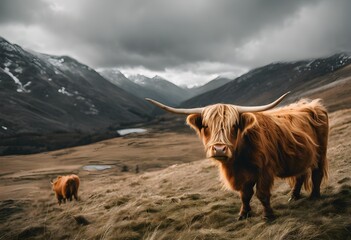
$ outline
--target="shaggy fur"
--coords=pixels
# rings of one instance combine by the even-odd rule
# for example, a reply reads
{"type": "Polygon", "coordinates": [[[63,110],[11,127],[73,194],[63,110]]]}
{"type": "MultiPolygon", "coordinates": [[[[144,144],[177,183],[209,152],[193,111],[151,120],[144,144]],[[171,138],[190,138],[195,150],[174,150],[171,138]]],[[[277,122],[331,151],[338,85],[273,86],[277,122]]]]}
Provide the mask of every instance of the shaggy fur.
{"type": "Polygon", "coordinates": [[[217,145],[226,146],[226,158],[217,158],[222,178],[226,186],[233,190],[239,191],[242,203],[239,219],[247,218],[251,212],[250,201],[254,192],[252,187],[256,186],[256,194],[264,208],[264,217],[270,219],[274,218],[274,214],[270,204],[271,189],[273,185],[275,177],[286,178],[292,186],[291,199],[299,199],[302,185],[308,190],[312,189],[310,197],[315,198],[320,197],[320,185],[322,180],[327,178],[328,163],[326,157],[329,127],[327,111],[319,99],[311,101],[303,100],[296,103],[280,108],[263,112],[239,114],[234,105],[218,104],[206,107],[201,114],[192,114],[188,116],[187,123],[196,130],[203,142],[207,156],[216,159],[213,146],[217,145]]]}
{"type": "Polygon", "coordinates": [[[78,201],[78,192],[80,181],[78,176],[73,174],[72,175],[62,176],[58,176],[55,181],[51,182],[53,191],[55,192],[55,195],[58,201],[59,206],[63,200],[63,204],[64,202],[65,204],[66,200],[72,201],[72,197],[74,197],[76,201],[77,199],[78,201]]]}

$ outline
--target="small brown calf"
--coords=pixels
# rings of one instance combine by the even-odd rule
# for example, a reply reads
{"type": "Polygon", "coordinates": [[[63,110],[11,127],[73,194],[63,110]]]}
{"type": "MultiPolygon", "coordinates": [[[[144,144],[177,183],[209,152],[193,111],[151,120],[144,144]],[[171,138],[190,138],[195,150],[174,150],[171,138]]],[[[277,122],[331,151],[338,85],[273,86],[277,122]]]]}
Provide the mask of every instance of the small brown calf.
{"type": "Polygon", "coordinates": [[[72,197],[74,197],[76,201],[77,199],[78,201],[78,190],[80,182],[79,178],[77,175],[71,174],[73,175],[62,176],[58,176],[53,182],[51,181],[53,191],[55,192],[55,195],[58,201],[59,206],[63,200],[63,203],[65,203],[67,199],[72,202],[72,197]]]}

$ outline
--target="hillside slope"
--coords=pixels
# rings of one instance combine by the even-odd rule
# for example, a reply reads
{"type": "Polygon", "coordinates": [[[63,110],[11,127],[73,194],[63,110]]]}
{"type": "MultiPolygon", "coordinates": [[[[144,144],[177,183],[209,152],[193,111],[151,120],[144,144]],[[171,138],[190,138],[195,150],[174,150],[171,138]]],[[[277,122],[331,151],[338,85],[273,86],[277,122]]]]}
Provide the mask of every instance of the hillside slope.
{"type": "Polygon", "coordinates": [[[6,127],[7,131],[1,131],[2,135],[26,132],[42,132],[82,130],[86,131],[96,128],[106,127],[112,124],[131,122],[144,120],[147,113],[148,105],[107,81],[92,69],[69,57],[63,56],[53,56],[25,51],[20,47],[0,38],[0,91],[1,107],[0,124],[6,127]]]}
{"type": "MultiPolygon", "coordinates": [[[[150,132],[144,135],[133,135],[123,138],[109,140],[92,145],[17,158],[15,156],[1,157],[0,162],[6,167],[0,169],[0,191],[3,193],[0,198],[0,239],[52,239],[223,239],[336,239],[351,239],[351,179],[349,175],[351,168],[350,156],[351,148],[351,109],[333,112],[330,116],[331,129],[329,141],[328,156],[330,163],[330,178],[327,186],[322,187],[323,198],[313,201],[305,197],[295,202],[288,203],[289,187],[283,180],[276,181],[273,191],[272,206],[279,217],[273,222],[267,223],[261,218],[262,206],[254,195],[252,202],[254,216],[247,220],[236,221],[240,206],[240,201],[237,194],[222,189],[217,169],[210,160],[196,160],[203,156],[201,143],[194,134],[186,134],[150,132]],[[81,178],[80,201],[57,205],[48,180],[59,174],[73,173],[79,174],[81,178]],[[82,167],[87,164],[110,164],[113,168],[103,171],[86,171],[82,167]],[[122,164],[129,166],[130,172],[121,172],[122,164]],[[166,165],[172,165],[164,170],[148,171],[166,165]],[[140,164],[141,173],[134,173],[136,164],[140,164]],[[17,171],[19,167],[24,171],[17,171]]],[[[303,197],[308,195],[303,191],[303,197]]]]}
{"type": "Polygon", "coordinates": [[[188,89],[191,93],[193,97],[211,91],[220,87],[224,85],[233,80],[234,79],[230,79],[222,77],[218,77],[201,86],[193,88],[188,89]]]}
{"type": "MultiPolygon", "coordinates": [[[[293,92],[287,102],[289,102],[306,95],[302,93],[324,85],[332,84],[343,78],[351,76],[349,71],[344,71],[340,77],[338,71],[351,63],[351,56],[347,54],[343,53],[331,56],[327,58],[316,59],[294,62],[285,62],[273,63],[253,70],[216,89],[185,101],[181,106],[188,107],[192,107],[203,106],[215,103],[231,103],[241,105],[258,105],[267,103],[277,98],[287,91],[293,92]]],[[[337,92],[332,92],[337,95],[337,92]]]]}
{"type": "MultiPolygon", "coordinates": [[[[14,140],[3,142],[8,138],[16,138],[17,143],[22,135],[46,135],[60,133],[94,133],[112,126],[115,128],[121,125],[144,121],[149,118],[152,107],[144,101],[112,84],[92,69],[67,56],[54,56],[27,51],[15,44],[10,43],[0,37],[0,140],[0,154],[11,145],[17,145],[14,140]]],[[[63,141],[69,142],[80,136],[70,136],[63,141]]],[[[45,139],[38,144],[45,145],[45,139]]],[[[49,139],[55,139],[54,135],[49,139]]]]}

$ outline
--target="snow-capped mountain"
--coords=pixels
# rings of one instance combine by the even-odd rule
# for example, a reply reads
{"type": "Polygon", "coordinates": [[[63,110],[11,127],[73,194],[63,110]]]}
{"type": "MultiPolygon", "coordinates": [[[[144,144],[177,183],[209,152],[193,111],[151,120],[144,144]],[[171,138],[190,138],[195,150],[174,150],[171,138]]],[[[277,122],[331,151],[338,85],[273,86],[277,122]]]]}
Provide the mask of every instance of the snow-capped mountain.
{"type": "MultiPolygon", "coordinates": [[[[305,94],[307,91],[338,81],[341,77],[338,70],[340,70],[351,63],[351,55],[346,53],[341,53],[329,57],[323,58],[305,60],[293,62],[280,62],[274,63],[258,68],[252,70],[217,89],[202,94],[183,102],[181,106],[192,107],[202,106],[219,102],[246,105],[250,105],[263,104],[275,99],[287,91],[291,91],[289,98],[292,100],[302,96],[310,97],[305,94]]],[[[343,71],[342,77],[351,76],[348,71],[343,71]]],[[[321,97],[317,95],[316,97],[321,97]]]]}
{"type": "Polygon", "coordinates": [[[68,56],[53,56],[24,50],[19,46],[11,43],[0,37],[0,134],[1,138],[22,134],[47,134],[57,132],[79,132],[94,133],[101,129],[106,129],[111,126],[143,121],[148,118],[151,108],[149,104],[109,82],[91,68],[68,56]]]}
{"type": "Polygon", "coordinates": [[[208,91],[212,90],[221,86],[231,81],[231,79],[220,77],[218,77],[205,84],[202,86],[190,88],[178,86],[161,77],[157,75],[152,78],[149,78],[143,75],[138,74],[129,76],[128,78],[116,68],[110,68],[106,69],[98,69],[97,71],[108,80],[112,83],[120,87],[130,93],[140,98],[151,98],[164,103],[174,105],[179,105],[183,101],[190,98],[208,91]]]}
{"type": "Polygon", "coordinates": [[[146,96],[149,97],[154,98],[157,100],[165,102],[167,104],[177,105],[189,98],[193,96],[192,93],[185,89],[180,87],[157,75],[152,78],[147,77],[142,75],[136,75],[132,76],[128,76],[130,80],[147,90],[152,92],[157,93],[157,95],[151,96],[146,96]]]}
{"type": "MultiPolygon", "coordinates": [[[[152,98],[166,103],[167,104],[172,104],[176,105],[180,103],[179,100],[175,102],[166,98],[163,89],[159,89],[157,86],[154,88],[149,88],[146,78],[144,83],[141,81],[137,83],[129,79],[125,76],[118,70],[115,68],[110,68],[108,69],[99,69],[98,72],[104,77],[112,83],[118,86],[128,92],[141,99],[148,98],[152,98]]],[[[140,75],[139,78],[145,77],[140,75]]]]}

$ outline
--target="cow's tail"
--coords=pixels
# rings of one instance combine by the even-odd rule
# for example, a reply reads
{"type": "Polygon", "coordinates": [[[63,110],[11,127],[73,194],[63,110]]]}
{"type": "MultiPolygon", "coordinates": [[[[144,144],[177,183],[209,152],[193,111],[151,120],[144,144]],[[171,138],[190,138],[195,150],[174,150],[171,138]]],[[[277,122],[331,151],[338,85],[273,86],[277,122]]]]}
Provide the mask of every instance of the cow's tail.
{"type": "Polygon", "coordinates": [[[327,155],[327,150],[329,131],[329,119],[328,115],[327,110],[320,99],[318,99],[313,101],[314,104],[315,102],[314,110],[315,110],[313,115],[314,125],[315,126],[319,144],[318,153],[318,169],[321,171],[322,175],[322,182],[326,182],[328,178],[328,171],[329,169],[327,155]]]}
{"type": "MultiPolygon", "coordinates": [[[[322,145],[320,148],[320,151],[318,161],[318,169],[321,171],[322,175],[322,184],[327,182],[329,175],[328,173],[329,169],[329,165],[327,155],[327,143],[325,143],[323,147],[322,145]]],[[[325,137],[325,142],[329,141],[328,140],[328,136],[325,137]]]]}

